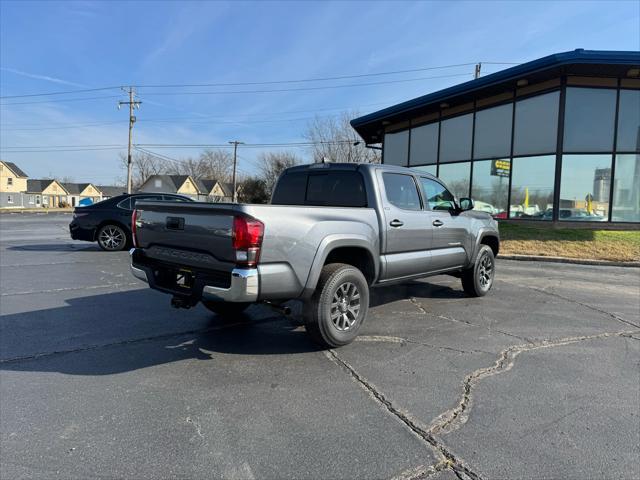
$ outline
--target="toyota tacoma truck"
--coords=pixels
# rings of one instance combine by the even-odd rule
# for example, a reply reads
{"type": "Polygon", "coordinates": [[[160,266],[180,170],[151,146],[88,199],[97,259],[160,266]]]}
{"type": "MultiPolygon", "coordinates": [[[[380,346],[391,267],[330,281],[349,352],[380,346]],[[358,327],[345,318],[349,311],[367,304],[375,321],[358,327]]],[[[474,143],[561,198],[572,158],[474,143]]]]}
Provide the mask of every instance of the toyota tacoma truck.
{"type": "Polygon", "coordinates": [[[367,316],[370,287],[381,287],[431,275],[447,273],[461,278],[462,287],[469,296],[484,296],[491,288],[495,274],[495,258],[499,250],[498,224],[488,213],[473,211],[473,201],[469,198],[456,199],[443,182],[431,175],[402,167],[368,164],[319,163],[288,168],[278,179],[269,205],[158,202],[139,201],[132,215],[132,232],[134,247],[130,250],[131,272],[152,288],[172,295],[172,306],[189,308],[199,302],[215,313],[228,316],[237,315],[253,303],[263,302],[278,306],[291,299],[303,300],[306,330],[316,342],[331,349],[354,341],[367,316]]]}

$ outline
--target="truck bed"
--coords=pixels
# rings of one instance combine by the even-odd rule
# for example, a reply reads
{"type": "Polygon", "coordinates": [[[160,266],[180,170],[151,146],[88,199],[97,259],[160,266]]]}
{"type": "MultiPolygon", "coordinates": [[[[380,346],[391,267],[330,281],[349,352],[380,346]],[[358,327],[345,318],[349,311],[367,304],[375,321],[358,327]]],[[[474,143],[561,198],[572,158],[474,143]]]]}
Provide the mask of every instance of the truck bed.
{"type": "Polygon", "coordinates": [[[260,281],[258,300],[271,300],[296,298],[303,295],[314,259],[322,242],[345,235],[359,237],[377,250],[380,243],[380,228],[377,214],[374,208],[232,204],[147,202],[139,202],[136,207],[136,243],[142,250],[133,261],[150,265],[157,263],[165,268],[188,269],[193,271],[195,276],[210,281],[216,280],[221,287],[229,283],[232,272],[236,266],[232,235],[234,217],[239,216],[256,219],[264,223],[264,233],[259,262],[257,266],[260,281]]]}

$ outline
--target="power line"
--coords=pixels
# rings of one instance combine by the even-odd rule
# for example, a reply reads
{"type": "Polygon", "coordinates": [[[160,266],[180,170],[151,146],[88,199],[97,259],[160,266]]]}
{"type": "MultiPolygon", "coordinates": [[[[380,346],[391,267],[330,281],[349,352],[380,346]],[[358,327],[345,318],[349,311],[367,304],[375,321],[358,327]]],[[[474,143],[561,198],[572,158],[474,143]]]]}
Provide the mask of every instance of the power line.
{"type": "MultiPolygon", "coordinates": [[[[292,79],[252,82],[231,82],[180,84],[159,84],[143,85],[145,84],[131,85],[137,88],[175,88],[237,86],[264,85],[295,83],[302,83],[339,80],[401,74],[452,68],[474,65],[477,62],[468,62],[464,63],[438,66],[414,68],[401,70],[369,73],[300,79],[292,79]]],[[[64,91],[0,96],[0,99],[20,98],[61,95],[80,93],[84,93],[117,89],[121,89],[122,85],[117,86],[113,86],[64,91]]],[[[495,65],[517,65],[517,62],[483,62],[483,63],[495,65]]]]}
{"type": "Polygon", "coordinates": [[[57,92],[40,93],[30,94],[14,95],[0,96],[0,99],[19,98],[33,97],[46,96],[61,95],[68,94],[85,93],[99,91],[110,90],[123,88],[120,86],[113,86],[111,87],[104,87],[76,90],[57,92]]]}
{"type": "Polygon", "coordinates": [[[17,105],[24,105],[35,104],[48,103],[71,102],[86,101],[90,100],[107,99],[120,98],[120,95],[115,95],[113,96],[99,96],[87,97],[68,99],[62,99],[48,100],[38,101],[18,102],[0,103],[0,107],[6,106],[17,105]]]}
{"type": "Polygon", "coordinates": [[[357,87],[381,85],[402,83],[426,80],[457,77],[473,75],[470,72],[446,75],[415,78],[363,83],[357,83],[341,85],[316,86],[312,87],[302,87],[278,89],[258,90],[244,90],[224,91],[202,92],[145,92],[145,96],[173,96],[198,95],[242,94],[269,93],[277,93],[299,91],[308,91],[332,89],[357,87]]]}

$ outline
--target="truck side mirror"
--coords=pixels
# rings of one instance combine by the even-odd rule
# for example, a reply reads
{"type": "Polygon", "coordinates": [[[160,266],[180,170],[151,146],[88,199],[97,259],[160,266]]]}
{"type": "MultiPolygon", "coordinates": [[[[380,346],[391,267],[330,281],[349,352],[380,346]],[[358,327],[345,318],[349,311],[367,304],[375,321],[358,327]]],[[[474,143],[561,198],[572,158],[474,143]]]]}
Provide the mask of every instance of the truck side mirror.
{"type": "Polygon", "coordinates": [[[461,211],[465,211],[472,210],[474,207],[474,203],[472,199],[473,198],[465,197],[461,197],[459,201],[460,209],[461,211]]]}

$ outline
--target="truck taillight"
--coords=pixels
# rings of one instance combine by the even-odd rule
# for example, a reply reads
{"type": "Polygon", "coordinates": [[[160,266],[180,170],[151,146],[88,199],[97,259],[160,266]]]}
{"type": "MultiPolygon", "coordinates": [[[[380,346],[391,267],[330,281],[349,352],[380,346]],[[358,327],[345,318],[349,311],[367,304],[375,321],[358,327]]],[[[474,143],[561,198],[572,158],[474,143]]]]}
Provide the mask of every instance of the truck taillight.
{"type": "Polygon", "coordinates": [[[132,242],[134,247],[137,247],[137,237],[136,239],[137,231],[137,227],[136,223],[137,219],[137,211],[135,208],[132,213],[131,222],[132,242]]]}
{"type": "Polygon", "coordinates": [[[235,251],[236,258],[236,262],[241,265],[249,267],[255,267],[259,260],[260,252],[264,231],[264,224],[258,220],[254,219],[236,216],[233,222],[233,247],[235,251]]]}

